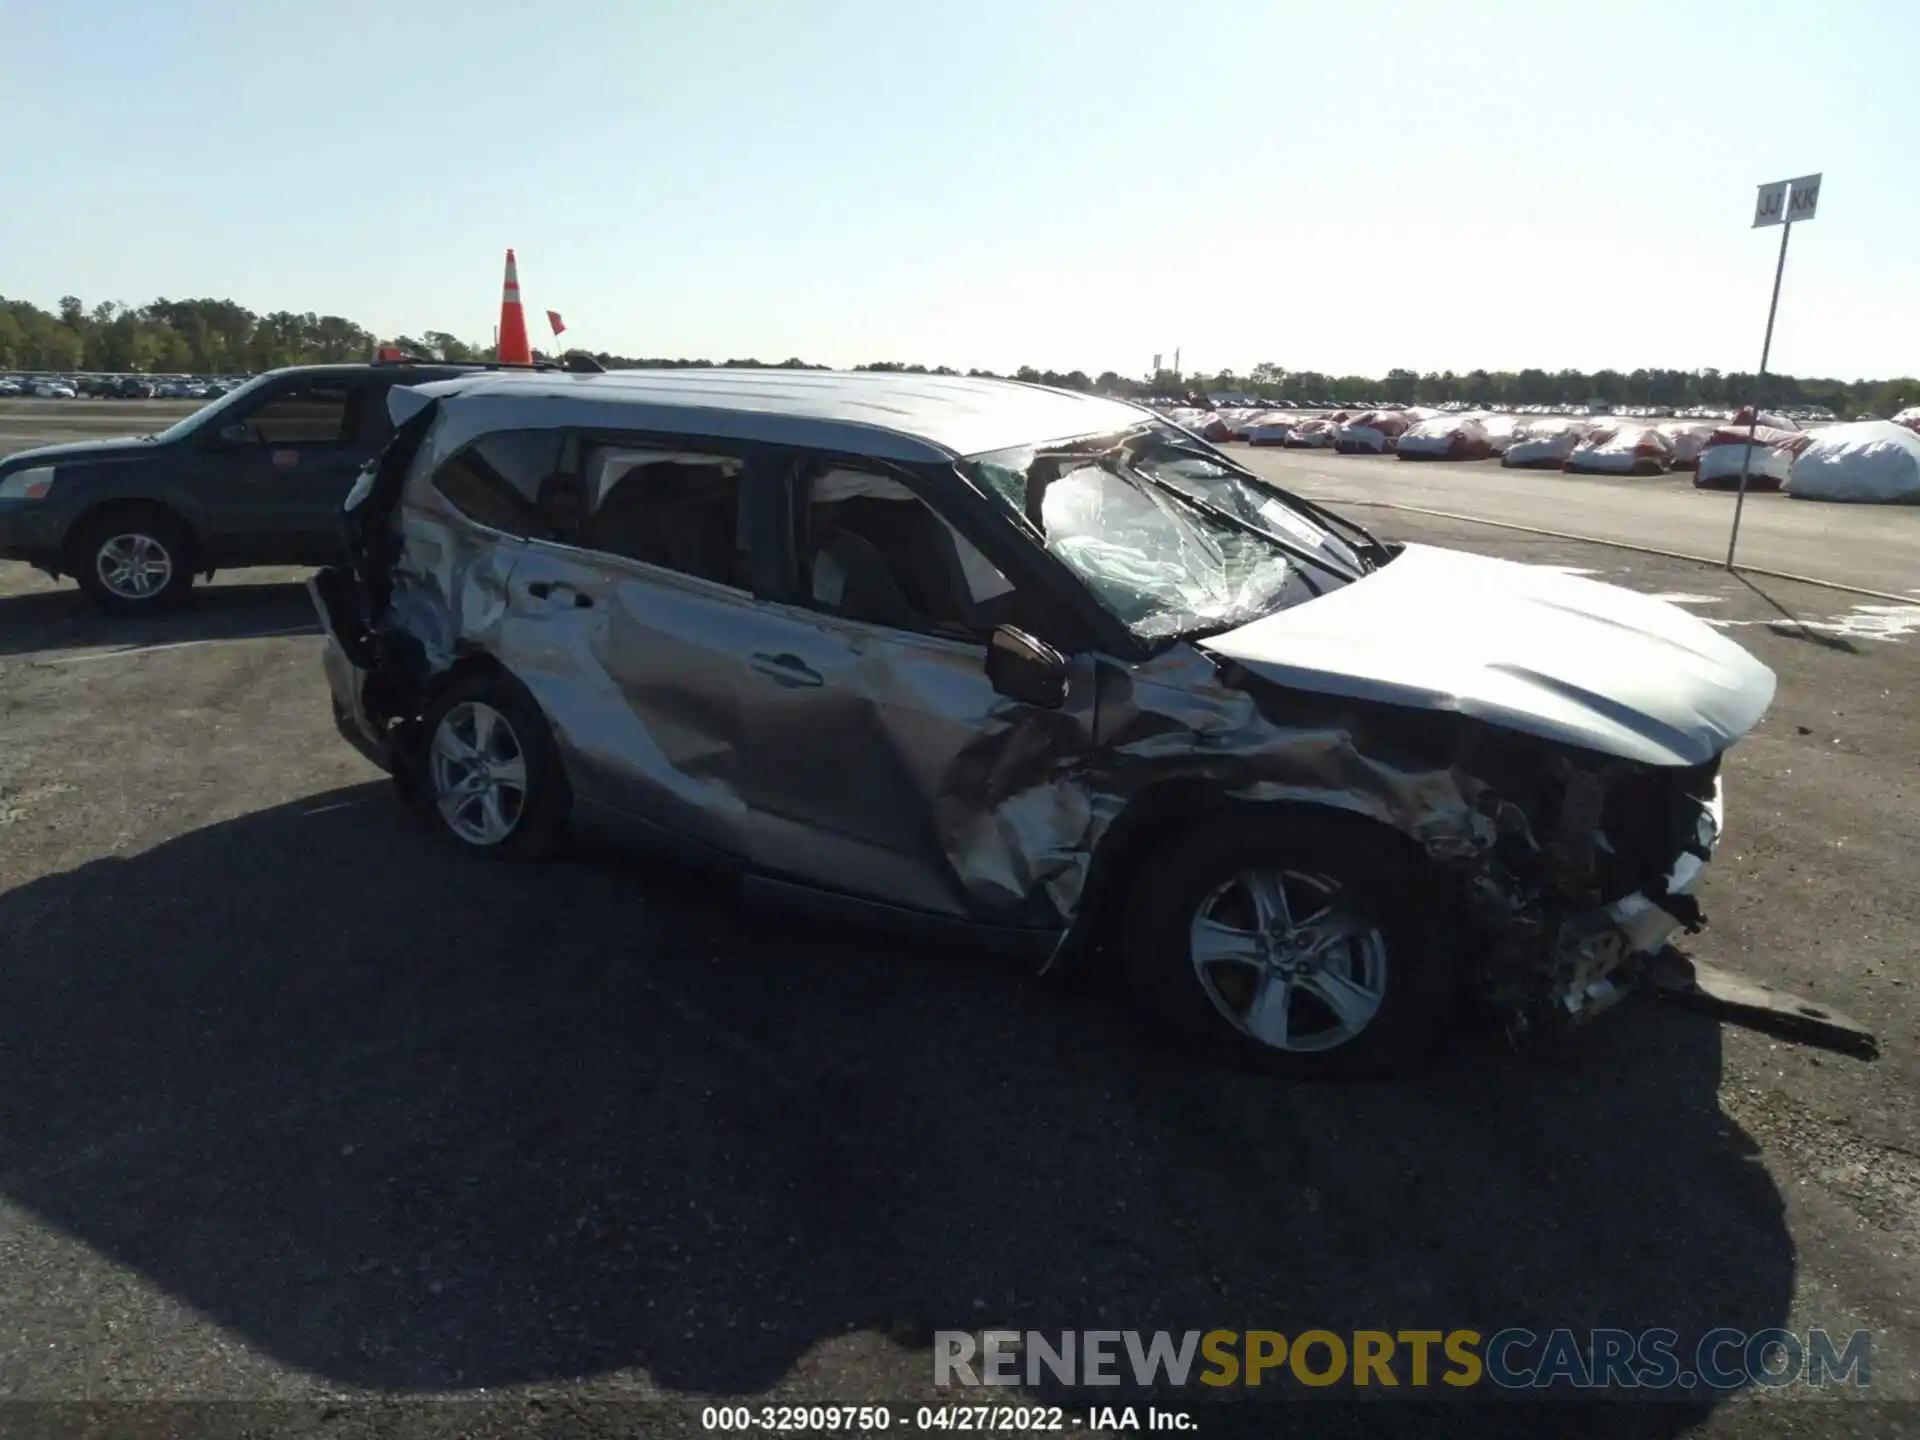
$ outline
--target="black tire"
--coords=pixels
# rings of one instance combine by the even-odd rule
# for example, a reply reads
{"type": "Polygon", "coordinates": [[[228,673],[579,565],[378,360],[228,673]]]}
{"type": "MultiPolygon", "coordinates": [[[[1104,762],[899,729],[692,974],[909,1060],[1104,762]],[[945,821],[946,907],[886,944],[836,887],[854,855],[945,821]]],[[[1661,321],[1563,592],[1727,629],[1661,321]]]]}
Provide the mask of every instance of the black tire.
{"type": "Polygon", "coordinates": [[[68,568],[90,600],[106,612],[122,615],[159,612],[178,606],[193,585],[195,559],[193,535],[178,518],[162,510],[150,508],[120,508],[106,511],[82,524],[68,547],[68,568]],[[164,580],[147,594],[137,594],[130,582],[110,583],[116,561],[138,560],[149,568],[156,560],[166,566],[164,580]],[[112,546],[115,554],[105,554],[112,546]]]}
{"type": "Polygon", "coordinates": [[[551,854],[562,840],[571,806],[571,794],[551,729],[536,704],[521,687],[503,676],[480,674],[454,681],[430,703],[418,732],[417,751],[410,757],[413,783],[411,807],[418,820],[461,847],[505,860],[535,860],[551,854]],[[451,769],[436,765],[434,752],[442,724],[452,715],[460,739],[473,736],[458,713],[464,707],[485,707],[506,724],[512,744],[492,746],[491,757],[500,762],[516,752],[522,761],[526,787],[517,806],[501,806],[512,822],[504,837],[489,843],[474,838],[460,811],[447,811],[440,802],[451,769]]]}
{"type": "MultiPolygon", "coordinates": [[[[1369,1078],[1416,1069],[1445,1028],[1456,993],[1456,942],[1446,907],[1423,865],[1405,856],[1390,836],[1368,834],[1365,823],[1296,812],[1199,824],[1167,839],[1141,869],[1126,915],[1126,959],[1130,990],[1154,1015],[1212,1058],[1295,1078],[1369,1078]],[[1347,893],[1371,934],[1338,950],[1332,979],[1353,979],[1369,964],[1362,955],[1378,955],[1377,1008],[1349,1040],[1324,1049],[1283,1049],[1256,1038],[1222,1010],[1227,978],[1261,975],[1237,965],[1212,967],[1208,973],[1219,977],[1211,994],[1193,960],[1192,929],[1204,903],[1224,889],[1223,905],[1233,904],[1235,878],[1256,866],[1329,882],[1347,893]]],[[[1310,1045],[1315,1029],[1330,1036],[1333,1013],[1318,997],[1327,980],[1316,973],[1287,1002],[1304,1008],[1298,1022],[1310,1045]]]]}

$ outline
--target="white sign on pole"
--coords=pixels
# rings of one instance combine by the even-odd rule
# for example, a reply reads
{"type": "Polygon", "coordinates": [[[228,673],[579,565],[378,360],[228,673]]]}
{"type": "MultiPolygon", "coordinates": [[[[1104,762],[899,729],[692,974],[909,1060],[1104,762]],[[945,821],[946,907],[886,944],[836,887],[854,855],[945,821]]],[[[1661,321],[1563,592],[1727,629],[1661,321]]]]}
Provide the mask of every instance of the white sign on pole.
{"type": "Polygon", "coordinates": [[[1794,179],[1790,183],[1790,195],[1787,207],[1786,219],[1790,222],[1808,221],[1816,217],[1822,175],[1815,174],[1794,179]]]}
{"type": "Polygon", "coordinates": [[[1815,218],[1822,176],[1818,173],[1758,187],[1753,228],[1777,225],[1783,227],[1758,376],[1755,383],[1747,444],[1744,452],[1727,553],[1727,569],[1733,569],[1753,450],[1756,442],[1759,408],[1763,395],[1787,249],[1793,223],[1815,218]]]}

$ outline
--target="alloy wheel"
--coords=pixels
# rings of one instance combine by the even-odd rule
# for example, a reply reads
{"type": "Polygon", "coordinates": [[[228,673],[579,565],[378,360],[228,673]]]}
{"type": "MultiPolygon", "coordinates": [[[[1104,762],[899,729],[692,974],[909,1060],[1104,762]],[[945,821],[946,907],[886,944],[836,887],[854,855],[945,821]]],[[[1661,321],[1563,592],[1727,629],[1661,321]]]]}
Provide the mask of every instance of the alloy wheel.
{"type": "Polygon", "coordinates": [[[1195,975],[1218,1012],[1246,1036],[1278,1050],[1300,1053],[1326,1052],[1351,1042],[1374,1021],[1386,994],[1387,946],[1381,925],[1362,911],[1349,890],[1335,878],[1285,869],[1263,868],[1246,871],[1214,890],[1199,904],[1190,928],[1190,952],[1195,975]]]}
{"type": "Polygon", "coordinates": [[[525,752],[506,715],[481,701],[467,701],[451,707],[439,722],[430,746],[431,772],[437,809],[449,829],[461,840],[479,846],[496,846],[512,835],[524,811],[528,784],[525,752]]]}
{"type": "Polygon", "coordinates": [[[165,588],[173,574],[173,559],[165,546],[151,535],[134,532],[112,536],[102,543],[96,553],[95,566],[100,583],[108,592],[121,599],[139,601],[151,599],[165,588]]]}

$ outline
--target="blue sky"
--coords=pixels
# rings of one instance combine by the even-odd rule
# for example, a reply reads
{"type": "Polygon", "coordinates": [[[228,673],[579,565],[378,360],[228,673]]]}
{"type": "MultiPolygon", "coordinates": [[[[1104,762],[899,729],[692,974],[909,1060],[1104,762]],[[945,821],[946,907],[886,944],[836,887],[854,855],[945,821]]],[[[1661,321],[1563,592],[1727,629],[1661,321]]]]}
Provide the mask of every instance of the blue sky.
{"type": "Polygon", "coordinates": [[[625,353],[1144,371],[1157,350],[1208,370],[1263,361],[1325,371],[1665,365],[1750,370],[1758,359],[1778,232],[1747,229],[1756,183],[1823,171],[1820,218],[1794,231],[1773,368],[1850,378],[1920,372],[1920,3],[1910,0],[1575,5],[1547,0],[1325,6],[1021,0],[636,0],[410,5],[278,0],[0,0],[0,89],[10,133],[0,153],[0,293],[37,302],[220,295],[251,306],[341,313],[388,334],[441,328],[484,340],[495,320],[503,248],[517,246],[528,307],[562,311],[573,342],[625,353]]]}

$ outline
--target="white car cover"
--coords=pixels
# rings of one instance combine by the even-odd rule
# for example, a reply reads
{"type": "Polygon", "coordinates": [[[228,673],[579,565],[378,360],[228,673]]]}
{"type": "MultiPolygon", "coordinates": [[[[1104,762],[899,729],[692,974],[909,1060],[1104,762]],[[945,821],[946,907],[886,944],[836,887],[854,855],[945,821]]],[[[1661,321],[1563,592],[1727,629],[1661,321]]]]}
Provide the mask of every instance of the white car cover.
{"type": "Polygon", "coordinates": [[[1252,430],[1262,421],[1266,412],[1242,408],[1224,412],[1226,422],[1235,439],[1244,440],[1248,439],[1252,430]]]}
{"type": "Polygon", "coordinates": [[[1494,454],[1503,456],[1517,437],[1520,424],[1519,417],[1513,414],[1481,412],[1471,416],[1482,425],[1494,454]]]}
{"type": "MultiPolygon", "coordinates": [[[[1747,446],[1743,444],[1707,445],[1699,451],[1695,472],[1695,487],[1709,489],[1737,489],[1747,446]]],[[[1777,490],[1786,484],[1793,472],[1795,459],[1792,449],[1768,444],[1763,438],[1753,445],[1751,463],[1748,468],[1748,489],[1777,490]]]]}
{"type": "Polygon", "coordinates": [[[1895,413],[1891,418],[1892,423],[1900,424],[1920,434],[1920,406],[1913,406],[1895,413]]]}
{"type": "Polygon", "coordinates": [[[1469,415],[1443,415],[1415,423],[1402,435],[1396,448],[1399,458],[1467,460],[1489,458],[1493,453],[1491,441],[1480,419],[1469,415]]]}
{"type": "Polygon", "coordinates": [[[1674,452],[1668,464],[1672,470],[1691,470],[1695,468],[1703,446],[1716,427],[1708,423],[1697,421],[1666,421],[1656,427],[1671,443],[1674,452]]]}
{"type": "Polygon", "coordinates": [[[1343,415],[1336,417],[1320,416],[1304,419],[1295,424],[1285,440],[1285,444],[1293,448],[1327,448],[1334,444],[1339,425],[1345,420],[1343,415]]]}
{"type": "Polygon", "coordinates": [[[1524,420],[1517,425],[1512,438],[1502,455],[1502,465],[1513,468],[1561,469],[1568,458],[1592,429],[1588,423],[1568,417],[1537,417],[1524,420]]]}
{"type": "Polygon", "coordinates": [[[1368,425],[1343,425],[1335,431],[1335,447],[1343,453],[1386,453],[1396,442],[1397,438],[1376,427],[1368,425]]]}
{"type": "MultiPolygon", "coordinates": [[[[1774,412],[1760,411],[1757,418],[1758,425],[1784,431],[1797,431],[1803,428],[1794,419],[1774,412]]],[[[1746,406],[1735,411],[1724,424],[1731,426],[1746,426],[1755,422],[1754,407],[1746,406]]]]}
{"type": "Polygon", "coordinates": [[[1672,442],[1658,430],[1633,423],[1598,429],[1577,446],[1567,458],[1564,468],[1572,472],[1631,474],[1657,473],[1666,469],[1673,453],[1672,442]]]}
{"type": "Polygon", "coordinates": [[[1399,437],[1411,423],[1401,411],[1377,410],[1359,413],[1335,430],[1335,447],[1345,453],[1385,453],[1394,448],[1399,437]]]}
{"type": "Polygon", "coordinates": [[[1787,485],[1788,493],[1798,498],[1848,502],[1920,504],[1920,435],[1890,420],[1835,425],[1816,431],[1795,462],[1787,485]]]}

